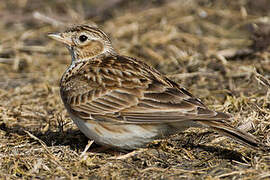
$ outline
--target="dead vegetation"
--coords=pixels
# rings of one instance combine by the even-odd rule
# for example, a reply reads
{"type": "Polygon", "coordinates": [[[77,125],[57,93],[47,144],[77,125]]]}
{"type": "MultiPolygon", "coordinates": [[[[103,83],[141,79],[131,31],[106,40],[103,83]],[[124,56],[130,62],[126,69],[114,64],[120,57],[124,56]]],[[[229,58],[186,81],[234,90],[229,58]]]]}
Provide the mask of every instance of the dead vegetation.
{"type": "Polygon", "coordinates": [[[192,129],[174,136],[168,140],[154,142],[147,148],[129,152],[115,152],[111,150],[103,150],[83,136],[71,121],[60,100],[58,82],[70,60],[68,52],[62,45],[50,40],[45,36],[49,32],[62,30],[71,23],[96,23],[112,36],[113,44],[120,53],[141,58],[188,89],[195,95],[199,97],[211,108],[221,111],[232,113],[235,117],[232,125],[248,131],[262,140],[265,144],[270,145],[270,46],[270,5],[267,0],[259,0],[254,4],[253,0],[233,1],[157,0],[148,2],[140,0],[129,2],[121,0],[103,1],[84,0],[52,1],[17,0],[0,2],[0,125],[0,178],[15,179],[21,178],[32,179],[62,178],[103,179],[125,179],[129,178],[140,179],[234,179],[270,179],[270,157],[269,152],[256,151],[233,142],[228,138],[220,136],[205,129],[192,129]]]}

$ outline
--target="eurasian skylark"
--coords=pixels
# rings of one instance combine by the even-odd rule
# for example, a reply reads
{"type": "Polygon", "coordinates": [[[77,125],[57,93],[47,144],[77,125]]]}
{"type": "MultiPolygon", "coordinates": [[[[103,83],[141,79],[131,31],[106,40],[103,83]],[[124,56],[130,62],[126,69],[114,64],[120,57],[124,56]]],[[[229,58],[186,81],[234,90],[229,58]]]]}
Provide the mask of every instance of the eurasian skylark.
{"type": "Polygon", "coordinates": [[[195,97],[182,87],[142,61],[134,58],[117,54],[113,47],[109,38],[103,31],[98,28],[85,25],[79,25],[69,29],[62,33],[55,33],[49,34],[50,37],[65,44],[69,50],[72,58],[71,64],[62,77],[60,84],[60,93],[65,106],[74,122],[87,137],[102,145],[124,149],[134,149],[145,146],[148,143],[156,139],[164,138],[190,127],[206,127],[217,131],[247,145],[254,147],[259,147],[260,143],[251,135],[233,127],[228,124],[229,115],[221,112],[216,112],[208,109],[199,99],[195,97]]]}

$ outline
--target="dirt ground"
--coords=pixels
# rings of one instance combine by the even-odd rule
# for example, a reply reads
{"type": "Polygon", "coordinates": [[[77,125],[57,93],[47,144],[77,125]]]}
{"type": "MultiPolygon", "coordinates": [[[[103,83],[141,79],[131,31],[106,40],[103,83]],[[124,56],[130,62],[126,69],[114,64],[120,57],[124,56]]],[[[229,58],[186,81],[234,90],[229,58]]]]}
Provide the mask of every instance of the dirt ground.
{"type": "Polygon", "coordinates": [[[59,94],[59,81],[63,72],[69,65],[71,59],[66,47],[48,38],[46,33],[64,30],[68,25],[81,23],[96,24],[111,36],[115,48],[122,54],[141,58],[180,84],[202,100],[209,108],[230,113],[234,116],[232,125],[249,132],[260,139],[264,144],[270,145],[270,7],[269,0],[216,1],[212,0],[156,0],[148,1],[138,0],[134,1],[116,0],[99,1],[89,0],[46,1],[30,0],[1,0],[0,5],[0,147],[0,179],[196,179],[270,179],[270,153],[251,149],[209,130],[193,128],[165,140],[152,142],[147,148],[128,152],[118,152],[98,146],[87,139],[72,122],[61,101],[59,94]]]}

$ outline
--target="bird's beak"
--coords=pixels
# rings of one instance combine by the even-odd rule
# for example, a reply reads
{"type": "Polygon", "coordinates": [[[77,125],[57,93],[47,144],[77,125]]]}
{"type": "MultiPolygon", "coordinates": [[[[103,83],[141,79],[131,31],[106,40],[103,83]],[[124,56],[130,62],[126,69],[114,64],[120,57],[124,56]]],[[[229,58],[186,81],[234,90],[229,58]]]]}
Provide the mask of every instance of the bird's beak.
{"type": "Polygon", "coordinates": [[[65,37],[64,38],[63,33],[49,33],[48,36],[53,39],[68,45],[71,46],[73,43],[71,38],[69,37],[65,37]]]}

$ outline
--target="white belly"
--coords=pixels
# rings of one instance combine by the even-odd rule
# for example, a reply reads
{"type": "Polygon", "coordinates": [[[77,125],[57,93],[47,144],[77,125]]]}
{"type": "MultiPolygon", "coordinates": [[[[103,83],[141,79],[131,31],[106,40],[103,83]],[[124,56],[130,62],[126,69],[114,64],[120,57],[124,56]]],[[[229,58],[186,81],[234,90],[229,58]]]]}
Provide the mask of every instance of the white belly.
{"type": "Polygon", "coordinates": [[[72,119],[81,131],[90,139],[94,140],[96,143],[107,146],[112,146],[117,148],[126,149],[135,149],[144,146],[158,137],[160,133],[160,128],[156,126],[148,125],[142,125],[144,126],[126,124],[122,125],[111,124],[107,123],[108,124],[102,124],[92,121],[84,121],[74,117],[72,119]]]}

